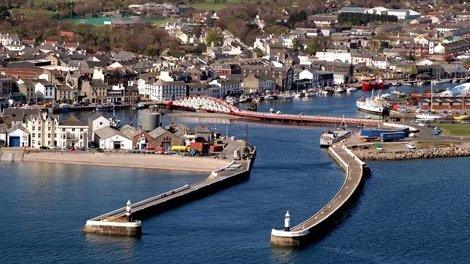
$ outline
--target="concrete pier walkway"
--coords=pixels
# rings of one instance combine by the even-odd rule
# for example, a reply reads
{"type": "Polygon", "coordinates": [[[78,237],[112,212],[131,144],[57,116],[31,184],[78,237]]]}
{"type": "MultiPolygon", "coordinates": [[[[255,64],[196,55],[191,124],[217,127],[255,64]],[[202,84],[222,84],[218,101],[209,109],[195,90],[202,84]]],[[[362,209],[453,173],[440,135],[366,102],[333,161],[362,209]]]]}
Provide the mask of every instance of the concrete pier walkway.
{"type": "Polygon", "coordinates": [[[233,159],[226,167],[212,171],[210,175],[204,180],[191,184],[186,185],[132,204],[131,211],[131,222],[126,214],[126,206],[88,220],[83,228],[83,232],[103,235],[126,236],[140,236],[142,232],[141,221],[136,219],[141,219],[146,217],[180,205],[211,193],[241,181],[248,179],[256,153],[256,148],[252,146],[247,146],[244,141],[240,141],[232,146],[233,150],[239,149],[241,155],[241,159],[233,159]]]}
{"type": "Polygon", "coordinates": [[[316,235],[324,232],[328,225],[332,223],[341,211],[349,204],[359,191],[363,180],[363,177],[368,171],[366,164],[356,157],[346,146],[344,142],[340,142],[330,147],[328,151],[332,157],[341,167],[346,172],[344,182],[340,189],[332,199],[320,210],[304,221],[288,230],[280,230],[272,229],[270,243],[275,246],[290,247],[300,247],[315,239],[316,235]]]}

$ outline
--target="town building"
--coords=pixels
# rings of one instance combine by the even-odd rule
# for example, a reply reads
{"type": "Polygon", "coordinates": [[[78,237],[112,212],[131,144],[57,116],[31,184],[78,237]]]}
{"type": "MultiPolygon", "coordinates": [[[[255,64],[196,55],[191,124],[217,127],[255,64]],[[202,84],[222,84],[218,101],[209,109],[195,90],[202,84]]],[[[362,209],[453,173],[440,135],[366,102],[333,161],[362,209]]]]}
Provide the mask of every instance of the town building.
{"type": "Polygon", "coordinates": [[[132,140],[130,139],[123,133],[119,130],[111,127],[104,127],[95,131],[94,142],[97,147],[103,150],[133,150],[132,140]]]}

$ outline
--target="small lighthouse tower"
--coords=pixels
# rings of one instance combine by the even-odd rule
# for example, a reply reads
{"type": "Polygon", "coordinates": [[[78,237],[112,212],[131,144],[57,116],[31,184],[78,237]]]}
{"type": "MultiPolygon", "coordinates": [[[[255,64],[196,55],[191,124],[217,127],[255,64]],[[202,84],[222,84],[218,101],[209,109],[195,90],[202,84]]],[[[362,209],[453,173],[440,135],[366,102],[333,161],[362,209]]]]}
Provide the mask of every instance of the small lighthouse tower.
{"type": "Polygon", "coordinates": [[[289,211],[286,211],[284,222],[284,230],[286,231],[290,231],[290,215],[289,211]]]}
{"type": "Polygon", "coordinates": [[[125,210],[125,214],[128,222],[132,221],[131,220],[132,207],[131,202],[129,199],[126,204],[125,210]]]}

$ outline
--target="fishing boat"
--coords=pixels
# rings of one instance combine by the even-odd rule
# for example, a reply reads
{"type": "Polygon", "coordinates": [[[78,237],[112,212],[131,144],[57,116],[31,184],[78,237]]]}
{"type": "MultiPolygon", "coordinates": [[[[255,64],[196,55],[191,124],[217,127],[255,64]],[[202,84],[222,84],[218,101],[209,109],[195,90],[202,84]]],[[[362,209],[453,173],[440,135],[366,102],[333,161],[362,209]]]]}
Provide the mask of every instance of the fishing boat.
{"type": "Polygon", "coordinates": [[[388,102],[379,96],[374,97],[373,93],[371,97],[370,97],[358,99],[356,102],[356,107],[357,105],[358,110],[368,113],[377,115],[384,116],[389,114],[389,107],[388,102]]]}
{"type": "Polygon", "coordinates": [[[351,133],[350,131],[342,129],[336,129],[333,131],[329,131],[323,132],[320,136],[320,147],[329,147],[335,143],[349,136],[351,133]]]}
{"type": "Polygon", "coordinates": [[[378,89],[384,89],[388,88],[388,84],[387,86],[383,81],[363,81],[361,84],[361,89],[364,91],[370,91],[378,89]]]}
{"type": "Polygon", "coordinates": [[[357,90],[357,87],[351,86],[346,89],[347,93],[351,93],[357,90]]]}

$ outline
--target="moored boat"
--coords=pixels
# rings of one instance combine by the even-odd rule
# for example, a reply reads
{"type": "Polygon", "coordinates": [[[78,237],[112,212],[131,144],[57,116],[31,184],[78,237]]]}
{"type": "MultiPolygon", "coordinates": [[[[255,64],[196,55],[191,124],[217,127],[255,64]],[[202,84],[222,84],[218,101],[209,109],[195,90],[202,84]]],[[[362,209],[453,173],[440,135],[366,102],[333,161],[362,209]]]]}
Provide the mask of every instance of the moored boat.
{"type": "Polygon", "coordinates": [[[371,96],[373,97],[362,98],[357,100],[356,103],[358,110],[368,113],[382,116],[390,114],[389,113],[389,107],[386,105],[388,104],[383,98],[377,97],[375,97],[371,96]]]}
{"type": "Polygon", "coordinates": [[[379,89],[384,89],[388,88],[388,85],[381,81],[363,81],[361,84],[361,89],[364,91],[369,91],[379,89]]]}
{"type": "Polygon", "coordinates": [[[320,136],[320,147],[329,147],[335,143],[349,136],[351,132],[347,130],[339,129],[335,129],[337,130],[323,132],[320,136]]]}

